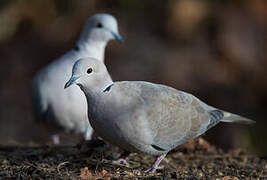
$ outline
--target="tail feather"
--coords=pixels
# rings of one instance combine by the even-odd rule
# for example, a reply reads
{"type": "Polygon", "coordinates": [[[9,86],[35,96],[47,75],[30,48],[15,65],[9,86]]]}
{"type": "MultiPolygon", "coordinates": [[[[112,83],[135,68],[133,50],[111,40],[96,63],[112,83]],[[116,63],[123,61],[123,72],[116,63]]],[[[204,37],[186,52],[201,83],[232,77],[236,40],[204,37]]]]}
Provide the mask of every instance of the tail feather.
{"type": "Polygon", "coordinates": [[[224,116],[222,120],[220,121],[223,122],[227,122],[236,123],[248,125],[252,125],[256,123],[256,122],[250,119],[234,114],[224,111],[223,114],[224,112],[224,116]]]}

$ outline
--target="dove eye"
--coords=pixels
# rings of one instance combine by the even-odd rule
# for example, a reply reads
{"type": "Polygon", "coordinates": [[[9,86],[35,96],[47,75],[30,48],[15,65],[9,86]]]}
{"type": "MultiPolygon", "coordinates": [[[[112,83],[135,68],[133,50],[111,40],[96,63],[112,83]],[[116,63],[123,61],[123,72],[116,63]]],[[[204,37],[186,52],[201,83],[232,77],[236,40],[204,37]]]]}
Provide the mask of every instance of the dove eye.
{"type": "Polygon", "coordinates": [[[102,28],[104,26],[100,23],[98,23],[97,26],[98,28],[102,28]]]}
{"type": "Polygon", "coordinates": [[[93,69],[92,68],[88,68],[87,70],[87,74],[88,74],[92,73],[93,69]]]}

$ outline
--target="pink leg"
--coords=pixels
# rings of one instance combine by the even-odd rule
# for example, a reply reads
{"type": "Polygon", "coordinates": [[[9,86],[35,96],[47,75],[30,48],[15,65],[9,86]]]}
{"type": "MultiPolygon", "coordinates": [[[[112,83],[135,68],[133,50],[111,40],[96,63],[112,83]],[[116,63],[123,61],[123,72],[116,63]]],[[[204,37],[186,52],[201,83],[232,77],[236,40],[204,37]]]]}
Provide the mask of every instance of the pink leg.
{"type": "Polygon", "coordinates": [[[166,154],[164,154],[162,155],[157,157],[156,161],[153,163],[152,167],[144,171],[146,173],[153,173],[158,169],[162,169],[161,165],[160,167],[159,165],[161,161],[165,158],[166,154]]]}
{"type": "Polygon", "coordinates": [[[129,167],[129,164],[126,160],[126,159],[130,153],[128,152],[124,152],[120,155],[119,159],[111,161],[113,162],[111,163],[117,164],[121,164],[127,166],[125,167],[129,167]]]}
{"type": "Polygon", "coordinates": [[[52,135],[52,140],[54,145],[59,145],[60,143],[60,139],[59,135],[55,134],[56,135],[52,135]]]}

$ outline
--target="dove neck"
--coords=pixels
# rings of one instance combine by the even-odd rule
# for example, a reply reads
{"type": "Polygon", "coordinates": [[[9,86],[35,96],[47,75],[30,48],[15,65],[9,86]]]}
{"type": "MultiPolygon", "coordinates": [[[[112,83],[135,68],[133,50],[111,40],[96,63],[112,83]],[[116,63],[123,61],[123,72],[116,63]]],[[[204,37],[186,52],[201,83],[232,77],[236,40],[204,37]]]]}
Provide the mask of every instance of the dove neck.
{"type": "MultiPolygon", "coordinates": [[[[91,116],[94,111],[97,110],[94,108],[98,107],[100,100],[101,102],[100,98],[102,93],[103,95],[103,89],[107,87],[108,87],[108,83],[110,84],[114,83],[111,81],[110,82],[106,82],[105,85],[101,86],[102,87],[98,86],[93,88],[83,87],[81,87],[81,89],[84,93],[86,97],[87,101],[88,111],[88,116],[91,116]]],[[[90,117],[89,119],[91,119],[90,117]]]]}
{"type": "Polygon", "coordinates": [[[80,40],[79,40],[76,46],[77,46],[78,51],[80,51],[91,57],[99,60],[103,62],[104,62],[104,56],[105,48],[107,44],[107,42],[103,41],[87,40],[88,41],[80,40]]]}
{"type": "Polygon", "coordinates": [[[114,83],[110,77],[111,76],[106,77],[104,81],[103,80],[103,79],[97,83],[96,83],[92,86],[80,86],[81,89],[85,94],[88,101],[89,102],[91,101],[92,103],[92,99],[98,99],[96,98],[100,96],[98,95],[101,95],[106,88],[114,84],[114,83]]]}

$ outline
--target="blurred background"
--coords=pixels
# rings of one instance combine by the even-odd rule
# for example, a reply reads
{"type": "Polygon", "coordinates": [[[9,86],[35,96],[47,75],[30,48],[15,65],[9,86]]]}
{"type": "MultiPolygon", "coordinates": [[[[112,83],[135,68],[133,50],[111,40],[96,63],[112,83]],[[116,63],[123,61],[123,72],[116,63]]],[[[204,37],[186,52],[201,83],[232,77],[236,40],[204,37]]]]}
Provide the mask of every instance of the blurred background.
{"type": "Polygon", "coordinates": [[[256,126],[252,127],[222,123],[208,131],[204,136],[208,141],[225,150],[232,148],[248,148],[262,155],[267,155],[267,122],[266,118],[267,110],[267,6],[267,0],[241,0],[237,1],[223,0],[147,0],[143,1],[121,0],[31,0],[0,0],[0,138],[0,145],[25,145],[46,143],[49,138],[45,128],[34,121],[30,96],[31,78],[39,69],[65,53],[73,47],[87,19],[95,13],[103,12],[110,13],[118,19],[120,32],[126,41],[122,44],[117,42],[110,42],[106,50],[105,62],[114,80],[142,80],[165,84],[192,93],[210,105],[248,117],[257,121],[256,126]]]}

